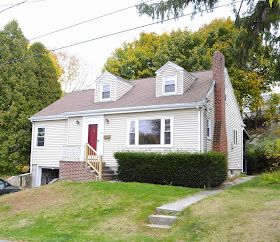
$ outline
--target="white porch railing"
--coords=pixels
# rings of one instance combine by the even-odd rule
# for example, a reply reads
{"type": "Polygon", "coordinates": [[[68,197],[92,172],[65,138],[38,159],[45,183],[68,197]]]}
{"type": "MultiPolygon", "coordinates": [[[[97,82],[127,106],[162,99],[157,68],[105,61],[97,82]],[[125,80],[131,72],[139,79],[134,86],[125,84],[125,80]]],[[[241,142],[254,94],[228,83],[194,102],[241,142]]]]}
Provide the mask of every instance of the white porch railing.
{"type": "Polygon", "coordinates": [[[65,145],[63,146],[62,159],[64,161],[85,161],[85,146],[77,145],[65,145]]]}
{"type": "Polygon", "coordinates": [[[67,145],[63,146],[63,150],[62,159],[64,161],[77,161],[77,162],[81,161],[85,161],[91,168],[93,170],[97,173],[100,180],[102,179],[102,173],[103,163],[102,156],[97,153],[89,144],[84,145],[86,146],[71,145],[67,145]]]}

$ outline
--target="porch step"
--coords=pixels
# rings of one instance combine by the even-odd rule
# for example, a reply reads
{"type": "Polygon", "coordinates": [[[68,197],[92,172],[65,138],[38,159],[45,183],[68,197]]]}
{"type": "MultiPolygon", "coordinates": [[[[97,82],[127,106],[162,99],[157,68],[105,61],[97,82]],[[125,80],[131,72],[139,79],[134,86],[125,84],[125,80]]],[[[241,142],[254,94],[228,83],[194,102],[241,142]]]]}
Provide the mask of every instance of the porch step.
{"type": "Polygon", "coordinates": [[[150,223],[153,225],[170,226],[177,220],[177,216],[165,215],[150,215],[149,218],[150,223]]]}
{"type": "MultiPolygon", "coordinates": [[[[103,165],[102,172],[102,179],[107,181],[114,180],[115,180],[117,175],[110,167],[104,166],[103,165]]],[[[95,175],[98,178],[99,177],[97,173],[88,165],[88,167],[91,173],[95,175]]]]}

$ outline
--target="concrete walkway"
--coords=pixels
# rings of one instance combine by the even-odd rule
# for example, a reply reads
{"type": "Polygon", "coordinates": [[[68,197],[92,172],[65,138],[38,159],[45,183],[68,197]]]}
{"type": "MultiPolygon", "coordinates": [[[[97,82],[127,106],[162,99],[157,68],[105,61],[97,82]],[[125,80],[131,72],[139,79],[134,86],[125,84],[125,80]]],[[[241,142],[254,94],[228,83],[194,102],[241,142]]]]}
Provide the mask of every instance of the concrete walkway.
{"type": "Polygon", "coordinates": [[[183,210],[191,205],[196,203],[201,200],[210,196],[220,193],[229,187],[246,182],[255,177],[253,176],[247,176],[245,177],[241,177],[232,182],[225,182],[220,188],[212,190],[205,190],[194,195],[162,206],[156,208],[156,215],[150,215],[149,218],[151,224],[147,225],[150,227],[159,228],[170,228],[173,223],[177,220],[177,216],[183,210]],[[168,216],[165,214],[170,214],[171,212],[173,216],[168,216]]]}
{"type": "Polygon", "coordinates": [[[156,211],[159,212],[163,212],[168,213],[172,212],[175,213],[179,213],[187,207],[209,196],[217,194],[223,191],[222,189],[218,189],[216,190],[208,190],[200,192],[190,197],[185,198],[162,206],[156,208],[156,211]]]}

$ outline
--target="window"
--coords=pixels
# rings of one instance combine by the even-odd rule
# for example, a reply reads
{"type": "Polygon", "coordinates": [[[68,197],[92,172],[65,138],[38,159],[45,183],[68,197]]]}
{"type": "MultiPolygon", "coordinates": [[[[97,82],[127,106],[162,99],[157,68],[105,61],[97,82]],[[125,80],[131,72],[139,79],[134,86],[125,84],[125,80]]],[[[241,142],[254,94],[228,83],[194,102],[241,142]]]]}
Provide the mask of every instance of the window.
{"type": "Polygon", "coordinates": [[[238,137],[237,134],[238,136],[237,130],[232,130],[234,131],[233,134],[233,144],[236,145],[237,145],[238,139],[237,141],[238,137]]]}
{"type": "Polygon", "coordinates": [[[164,80],[164,93],[167,94],[172,94],[176,92],[176,81],[177,77],[175,76],[171,77],[166,77],[164,80]]]}
{"type": "Polygon", "coordinates": [[[142,118],[144,119],[134,120],[130,120],[128,123],[128,145],[144,146],[147,145],[171,145],[172,143],[172,119],[168,118],[158,118],[154,119],[148,118],[142,118]]]}
{"type": "Polygon", "coordinates": [[[111,85],[108,83],[102,85],[102,90],[101,97],[103,100],[110,99],[111,97],[111,85]]]}
{"type": "Polygon", "coordinates": [[[164,129],[165,127],[164,134],[164,144],[171,144],[171,134],[170,129],[171,131],[170,126],[170,119],[165,119],[165,125],[164,129]]]}
{"type": "Polygon", "coordinates": [[[4,189],[6,186],[6,182],[5,182],[2,180],[0,180],[0,189],[4,189]]]}
{"type": "Polygon", "coordinates": [[[211,139],[211,120],[208,119],[207,122],[207,138],[210,139],[211,139]]]}
{"type": "Polygon", "coordinates": [[[139,145],[158,144],[160,144],[161,123],[161,120],[159,119],[156,119],[152,120],[139,120],[139,145]]]}
{"type": "Polygon", "coordinates": [[[39,147],[44,147],[45,145],[45,128],[42,127],[38,127],[37,129],[37,133],[36,146],[39,147]]]}
{"type": "Polygon", "coordinates": [[[135,121],[130,121],[130,125],[129,138],[129,145],[135,145],[135,121]]]}

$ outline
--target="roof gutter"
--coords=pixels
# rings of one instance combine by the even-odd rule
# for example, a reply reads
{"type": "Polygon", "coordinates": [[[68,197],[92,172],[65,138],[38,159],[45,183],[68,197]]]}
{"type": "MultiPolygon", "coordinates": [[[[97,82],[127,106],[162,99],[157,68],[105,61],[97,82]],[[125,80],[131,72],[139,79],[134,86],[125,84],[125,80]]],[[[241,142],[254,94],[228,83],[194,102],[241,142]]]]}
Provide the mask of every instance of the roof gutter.
{"type": "Polygon", "coordinates": [[[39,116],[33,116],[28,119],[32,121],[38,121],[57,120],[66,119],[69,117],[84,116],[97,115],[112,114],[129,113],[144,112],[159,111],[168,110],[185,109],[201,107],[203,107],[204,103],[204,101],[199,101],[201,102],[183,103],[169,104],[144,106],[132,107],[118,108],[108,109],[90,110],[71,112],[65,112],[61,114],[57,115],[39,116]]]}

